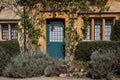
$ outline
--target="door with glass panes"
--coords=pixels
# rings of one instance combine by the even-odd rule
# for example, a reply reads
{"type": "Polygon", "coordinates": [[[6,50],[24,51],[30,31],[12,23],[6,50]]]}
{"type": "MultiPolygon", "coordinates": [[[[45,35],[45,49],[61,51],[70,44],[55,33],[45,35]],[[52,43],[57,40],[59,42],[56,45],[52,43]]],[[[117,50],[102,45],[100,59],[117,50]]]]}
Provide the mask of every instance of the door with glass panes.
{"type": "Polygon", "coordinates": [[[47,52],[49,55],[50,56],[54,58],[60,58],[64,59],[64,31],[65,25],[64,24],[64,20],[59,20],[56,19],[52,20],[47,20],[46,33],[47,41],[46,42],[47,52]]]}

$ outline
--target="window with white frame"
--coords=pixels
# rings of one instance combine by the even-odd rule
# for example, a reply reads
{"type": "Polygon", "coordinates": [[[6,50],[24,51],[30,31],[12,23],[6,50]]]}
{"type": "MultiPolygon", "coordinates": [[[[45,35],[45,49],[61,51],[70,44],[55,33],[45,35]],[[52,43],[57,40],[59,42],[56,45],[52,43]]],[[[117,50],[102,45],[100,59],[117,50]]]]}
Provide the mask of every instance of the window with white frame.
{"type": "Polygon", "coordinates": [[[102,24],[102,20],[98,19],[95,19],[94,28],[94,40],[101,40],[102,34],[101,35],[102,24]]]}
{"type": "Polygon", "coordinates": [[[112,25],[112,20],[106,20],[105,31],[105,40],[111,40],[112,36],[112,27],[113,23],[112,25]]]}

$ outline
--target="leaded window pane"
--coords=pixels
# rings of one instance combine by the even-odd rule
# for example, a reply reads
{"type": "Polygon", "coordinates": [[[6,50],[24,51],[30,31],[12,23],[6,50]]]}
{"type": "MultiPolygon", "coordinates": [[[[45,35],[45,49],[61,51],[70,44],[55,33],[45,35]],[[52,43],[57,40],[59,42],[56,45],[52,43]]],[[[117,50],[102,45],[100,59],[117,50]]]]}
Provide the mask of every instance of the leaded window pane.
{"type": "Polygon", "coordinates": [[[18,37],[18,31],[15,24],[11,24],[11,39],[17,39],[18,37]]]}
{"type": "Polygon", "coordinates": [[[7,24],[3,24],[2,27],[2,39],[4,40],[8,40],[8,25],[7,24]]]}
{"type": "Polygon", "coordinates": [[[112,20],[106,20],[106,24],[105,29],[106,30],[105,33],[105,40],[111,40],[112,34],[112,20]]]}
{"type": "Polygon", "coordinates": [[[88,23],[87,32],[85,36],[85,40],[90,40],[90,31],[91,33],[90,29],[91,31],[91,26],[90,22],[88,23]]]}
{"type": "Polygon", "coordinates": [[[94,28],[95,32],[94,36],[95,40],[101,40],[101,33],[102,21],[100,20],[95,20],[95,24],[94,28]]]}
{"type": "Polygon", "coordinates": [[[61,22],[54,21],[50,23],[50,30],[49,28],[50,36],[50,42],[63,42],[63,37],[64,39],[63,34],[63,28],[64,26],[62,22],[61,22]]]}

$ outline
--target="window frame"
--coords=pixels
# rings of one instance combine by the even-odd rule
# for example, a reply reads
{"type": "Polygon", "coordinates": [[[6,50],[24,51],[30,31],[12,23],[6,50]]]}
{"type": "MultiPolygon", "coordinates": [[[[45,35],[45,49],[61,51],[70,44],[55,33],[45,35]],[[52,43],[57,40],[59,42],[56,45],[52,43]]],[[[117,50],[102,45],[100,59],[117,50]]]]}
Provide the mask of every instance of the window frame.
{"type": "MultiPolygon", "coordinates": [[[[85,35],[84,40],[86,41],[90,41],[91,39],[91,22],[92,24],[91,20],[91,19],[88,21],[87,32],[85,35]],[[88,37],[90,38],[88,40],[87,36],[88,37]],[[89,32],[88,33],[88,31],[89,31],[89,32]],[[88,35],[88,34],[89,34],[90,35],[88,35]]],[[[85,25],[85,22],[84,23],[85,25]]]]}
{"type": "Polygon", "coordinates": [[[113,27],[114,21],[114,17],[90,17],[90,40],[85,39],[85,35],[83,38],[84,38],[83,41],[111,41],[113,37],[113,27]],[[97,20],[101,20],[101,25],[100,36],[100,40],[96,40],[95,37],[95,21],[97,20]],[[111,32],[110,36],[111,36],[110,40],[107,40],[106,37],[106,22],[107,20],[111,20],[111,32]]]}
{"type": "Polygon", "coordinates": [[[105,28],[105,39],[107,41],[111,41],[112,40],[112,36],[113,32],[112,33],[113,24],[113,20],[111,19],[106,19],[105,28]],[[107,37],[109,36],[107,35],[106,32],[106,27],[107,29],[106,25],[110,25],[111,27],[110,26],[110,31],[107,31],[108,32],[110,32],[110,36],[109,34],[110,39],[109,40],[107,39],[106,38],[107,37]],[[110,23],[107,23],[107,21],[110,21],[110,23]]]}
{"type": "Polygon", "coordinates": [[[17,32],[17,38],[16,39],[12,39],[12,33],[11,35],[12,31],[12,26],[10,25],[16,25],[16,29],[17,28],[17,24],[19,23],[15,22],[17,23],[10,23],[2,22],[4,23],[0,23],[0,30],[1,28],[0,32],[1,36],[0,34],[0,40],[4,41],[9,40],[18,40],[18,29],[17,32]],[[7,39],[3,39],[3,25],[6,25],[7,27],[7,33],[8,37],[7,35],[8,38],[7,39]]]}
{"type": "Polygon", "coordinates": [[[102,40],[102,26],[103,28],[102,24],[102,22],[103,24],[102,19],[97,18],[99,19],[94,19],[94,37],[94,41],[100,41],[102,40]],[[101,38],[98,40],[95,38],[96,36],[95,35],[95,31],[97,29],[98,31],[98,28],[96,28],[95,30],[95,26],[95,25],[99,25],[100,26],[99,30],[100,28],[99,37],[97,34],[97,37],[101,38]],[[101,21],[99,23],[95,23],[95,21],[101,21]]]}
{"type": "Polygon", "coordinates": [[[11,39],[12,40],[17,40],[18,39],[18,35],[17,24],[14,23],[14,24],[10,24],[10,33],[11,37],[10,35],[11,39]],[[16,36],[12,36],[12,27],[14,27],[11,25],[14,25],[15,28],[16,27],[17,34],[17,38],[13,39],[11,38],[16,36]]]}
{"type": "Polygon", "coordinates": [[[2,40],[9,40],[9,28],[7,24],[1,24],[1,32],[2,40]],[[7,25],[7,38],[5,39],[3,38],[3,34],[4,30],[3,32],[3,26],[6,27],[7,25]]]}

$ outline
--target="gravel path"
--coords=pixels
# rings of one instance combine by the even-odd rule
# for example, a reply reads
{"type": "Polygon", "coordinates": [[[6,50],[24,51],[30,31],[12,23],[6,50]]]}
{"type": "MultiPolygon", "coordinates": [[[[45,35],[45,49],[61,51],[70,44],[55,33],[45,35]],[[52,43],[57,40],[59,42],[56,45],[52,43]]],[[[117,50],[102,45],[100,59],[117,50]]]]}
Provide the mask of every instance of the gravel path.
{"type": "MultiPolygon", "coordinates": [[[[43,77],[38,77],[26,78],[22,79],[18,78],[10,78],[4,77],[0,77],[0,80],[94,80],[96,79],[83,78],[78,79],[76,78],[67,78],[55,77],[47,77],[41,76],[43,77]]],[[[120,78],[118,79],[113,79],[116,80],[120,80],[120,78]]]]}
{"type": "Polygon", "coordinates": [[[38,77],[26,78],[22,79],[18,78],[10,78],[4,77],[0,77],[0,80],[91,80],[93,79],[83,78],[79,79],[75,78],[67,78],[55,77],[47,77],[41,76],[43,77],[38,77]]]}

